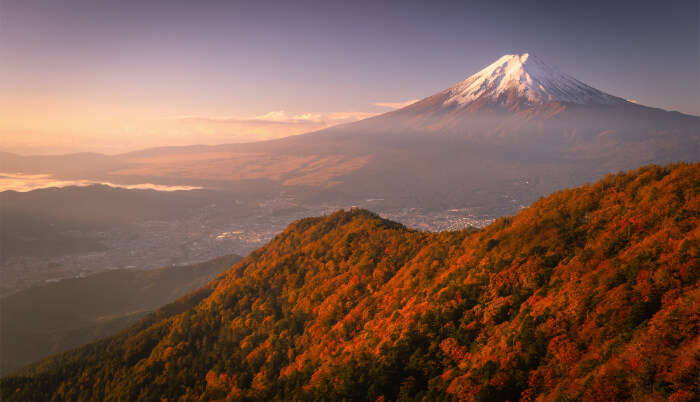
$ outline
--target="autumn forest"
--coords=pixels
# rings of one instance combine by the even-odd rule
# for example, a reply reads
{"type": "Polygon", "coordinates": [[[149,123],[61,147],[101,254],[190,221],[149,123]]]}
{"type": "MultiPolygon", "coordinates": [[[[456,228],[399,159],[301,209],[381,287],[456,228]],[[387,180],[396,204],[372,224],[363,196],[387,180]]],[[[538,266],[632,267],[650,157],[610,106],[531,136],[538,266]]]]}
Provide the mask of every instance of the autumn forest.
{"type": "Polygon", "coordinates": [[[370,401],[407,400],[572,400],[605,401],[627,399],[692,401],[700,394],[700,287],[700,163],[650,166],[544,197],[514,216],[501,218],[485,228],[433,233],[413,230],[363,209],[339,211],[325,217],[301,219],[208,284],[157,311],[115,336],[44,360],[2,379],[2,400],[365,400],[370,401]]]}

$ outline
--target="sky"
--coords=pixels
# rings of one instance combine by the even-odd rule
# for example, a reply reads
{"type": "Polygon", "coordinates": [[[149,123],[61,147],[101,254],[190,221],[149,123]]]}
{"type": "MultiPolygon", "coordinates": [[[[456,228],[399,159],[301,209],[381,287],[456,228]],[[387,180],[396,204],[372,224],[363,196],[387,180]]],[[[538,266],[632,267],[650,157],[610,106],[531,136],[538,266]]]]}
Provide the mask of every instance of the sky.
{"type": "Polygon", "coordinates": [[[92,151],[112,154],[155,146],[244,142],[302,133],[383,113],[446,88],[470,76],[505,54],[529,52],[557,68],[603,91],[647,105],[700,116],[699,13],[697,1],[643,2],[491,1],[431,2],[323,1],[34,0],[0,0],[0,150],[25,154],[44,154],[92,151]]]}

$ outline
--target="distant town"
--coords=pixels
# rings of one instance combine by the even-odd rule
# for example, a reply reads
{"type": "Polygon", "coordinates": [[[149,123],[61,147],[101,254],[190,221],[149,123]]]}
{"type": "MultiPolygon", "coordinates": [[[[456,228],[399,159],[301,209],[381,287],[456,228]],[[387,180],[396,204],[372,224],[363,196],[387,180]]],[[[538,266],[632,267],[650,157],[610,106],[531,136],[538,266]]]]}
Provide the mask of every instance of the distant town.
{"type": "MultiPolygon", "coordinates": [[[[226,254],[238,254],[244,256],[265,244],[292,222],[305,217],[326,215],[340,209],[348,209],[356,206],[325,204],[315,206],[299,207],[291,198],[278,197],[259,203],[248,216],[231,218],[220,212],[216,204],[212,204],[178,220],[146,220],[130,227],[115,226],[105,230],[86,230],[80,233],[67,233],[77,237],[95,239],[104,246],[104,250],[68,254],[50,257],[42,256],[11,256],[2,263],[2,283],[0,287],[0,296],[4,296],[25,288],[68,278],[83,277],[101,271],[117,269],[148,269],[166,266],[181,265],[204,261],[226,254]]],[[[464,208],[441,211],[429,211],[419,208],[376,209],[369,207],[385,218],[402,223],[411,228],[426,231],[460,230],[469,227],[485,227],[495,218],[480,212],[479,208],[464,208]]],[[[381,199],[369,199],[365,204],[358,206],[365,208],[381,199]]]]}

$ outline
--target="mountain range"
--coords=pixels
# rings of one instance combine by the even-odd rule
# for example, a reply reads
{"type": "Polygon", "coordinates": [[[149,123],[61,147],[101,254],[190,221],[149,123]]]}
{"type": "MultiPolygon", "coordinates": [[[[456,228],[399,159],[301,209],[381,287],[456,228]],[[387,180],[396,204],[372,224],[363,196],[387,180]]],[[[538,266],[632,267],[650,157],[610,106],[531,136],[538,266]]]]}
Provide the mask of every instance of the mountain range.
{"type": "Polygon", "coordinates": [[[489,207],[493,216],[517,212],[520,207],[554,191],[596,180],[608,173],[626,170],[653,163],[665,164],[677,161],[695,162],[700,154],[700,118],[640,105],[594,88],[558,70],[531,54],[523,53],[504,56],[462,82],[403,108],[354,123],[337,126],[312,133],[275,140],[244,144],[158,148],[111,156],[95,154],[31,157],[3,154],[2,159],[5,170],[54,174],[60,177],[97,179],[125,183],[190,184],[204,187],[291,194],[306,203],[341,199],[359,205],[368,199],[381,200],[385,207],[416,207],[443,209],[470,206],[489,207]]]}
{"type": "Polygon", "coordinates": [[[203,287],[141,320],[121,334],[40,362],[0,381],[2,400],[480,400],[697,400],[700,369],[698,355],[700,326],[698,277],[700,262],[700,163],[646,167],[542,198],[512,217],[502,217],[484,229],[434,233],[416,231],[360,208],[297,221],[264,246],[203,287]]]}

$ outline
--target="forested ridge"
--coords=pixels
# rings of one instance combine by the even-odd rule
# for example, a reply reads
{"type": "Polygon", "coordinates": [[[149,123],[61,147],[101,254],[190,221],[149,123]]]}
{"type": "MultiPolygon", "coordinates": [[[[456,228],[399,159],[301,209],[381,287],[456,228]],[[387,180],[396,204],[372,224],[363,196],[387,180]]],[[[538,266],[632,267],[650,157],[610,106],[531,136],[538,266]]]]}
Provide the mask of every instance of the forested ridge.
{"type": "Polygon", "coordinates": [[[482,230],[430,233],[412,230],[364,210],[339,211],[328,216],[296,221],[267,245],[254,252],[206,286],[151,315],[119,335],[37,363],[14,376],[2,379],[2,400],[456,400],[618,400],[627,399],[697,401],[700,367],[699,306],[700,228],[700,164],[678,164],[665,167],[651,166],[542,198],[513,217],[501,218],[482,230]]]}

